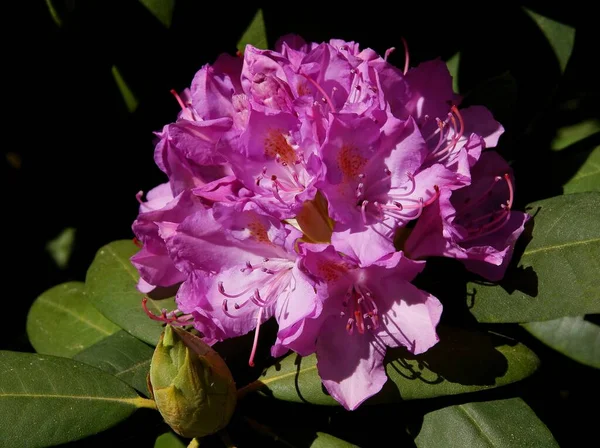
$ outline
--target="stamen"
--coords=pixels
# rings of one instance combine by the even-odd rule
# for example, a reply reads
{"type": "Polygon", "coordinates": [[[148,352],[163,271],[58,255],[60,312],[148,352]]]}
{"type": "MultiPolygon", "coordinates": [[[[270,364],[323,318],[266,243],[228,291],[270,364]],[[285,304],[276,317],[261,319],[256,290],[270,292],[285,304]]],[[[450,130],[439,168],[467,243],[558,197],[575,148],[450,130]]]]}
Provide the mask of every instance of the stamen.
{"type": "Polygon", "coordinates": [[[351,335],[353,334],[354,326],[354,320],[353,318],[349,318],[346,325],[346,331],[351,335]]]}
{"type": "Polygon", "coordinates": [[[387,49],[384,55],[384,59],[386,62],[388,58],[391,53],[395,51],[395,47],[390,47],[392,48],[387,49]]]}
{"type": "Polygon", "coordinates": [[[148,309],[147,304],[148,298],[144,297],[142,300],[142,306],[144,311],[150,319],[164,323],[177,326],[184,326],[189,325],[189,321],[193,319],[193,316],[191,314],[178,316],[175,314],[181,312],[177,309],[176,309],[168,313],[166,309],[161,309],[161,316],[157,316],[148,309]]]}
{"type": "Polygon", "coordinates": [[[171,89],[170,92],[176,99],[182,110],[185,110],[187,107],[184,103],[179,95],[175,89],[171,89]]]}
{"type": "Polygon", "coordinates": [[[403,42],[405,53],[405,63],[403,73],[405,76],[408,71],[409,65],[409,51],[407,42],[405,38],[403,37],[401,37],[402,42],[403,42]]]}
{"type": "Polygon", "coordinates": [[[438,161],[443,161],[451,155],[457,144],[464,132],[464,122],[462,116],[459,111],[457,107],[453,105],[450,112],[449,117],[452,123],[454,134],[452,138],[450,143],[443,149],[435,154],[436,157],[438,157],[438,161]],[[458,131],[456,128],[456,124],[455,115],[458,119],[460,127],[458,131]]]}
{"type": "Polygon", "coordinates": [[[143,192],[141,189],[135,196],[140,205],[143,205],[142,197],[144,193],[143,192]]]}
{"type": "Polygon", "coordinates": [[[242,272],[242,273],[248,270],[252,271],[254,268],[250,262],[248,260],[246,263],[246,267],[242,268],[240,268],[240,272],[242,272]]]}
{"type": "Polygon", "coordinates": [[[500,230],[510,219],[510,212],[514,198],[514,188],[509,174],[505,173],[502,177],[499,176],[495,177],[492,186],[482,195],[473,204],[479,204],[490,196],[492,188],[503,178],[507,182],[508,194],[507,202],[500,205],[500,209],[477,217],[473,219],[469,219],[470,213],[463,213],[474,206],[471,203],[461,211],[462,218],[469,221],[462,225],[467,231],[469,236],[462,241],[466,242],[483,237],[500,230]],[[481,225],[476,223],[488,220],[488,222],[481,225]]]}
{"type": "Polygon", "coordinates": [[[261,173],[256,179],[256,186],[260,186],[260,181],[264,178],[266,177],[267,169],[267,168],[268,167],[264,166],[261,173]]]}
{"type": "Polygon", "coordinates": [[[301,72],[301,76],[302,76],[308,80],[323,96],[330,108],[333,113],[336,113],[336,110],[330,97],[318,83],[308,76],[302,73],[301,72]]]}
{"type": "Polygon", "coordinates": [[[256,352],[257,347],[260,328],[263,311],[263,308],[260,308],[258,313],[257,320],[257,325],[255,331],[254,340],[249,360],[249,365],[250,367],[254,367],[254,359],[256,352]]]}
{"type": "Polygon", "coordinates": [[[278,187],[277,183],[274,180],[272,183],[272,193],[275,198],[276,199],[280,202],[285,205],[287,205],[285,201],[283,200],[279,194],[278,187]]]}
{"type": "Polygon", "coordinates": [[[496,176],[488,188],[484,193],[480,194],[478,198],[474,201],[471,201],[469,197],[465,202],[464,206],[460,212],[464,215],[467,210],[469,210],[487,200],[496,185],[502,178],[501,176],[496,176]]]}
{"type": "Polygon", "coordinates": [[[363,221],[363,222],[366,226],[367,222],[366,213],[366,208],[369,203],[369,201],[368,200],[364,200],[361,206],[361,214],[363,221]]]}
{"type": "Polygon", "coordinates": [[[247,293],[251,288],[251,287],[243,291],[238,294],[229,294],[225,292],[224,286],[222,281],[218,281],[218,291],[224,296],[228,298],[238,298],[243,295],[247,293]]]}
{"type": "Polygon", "coordinates": [[[510,210],[512,207],[514,196],[514,188],[510,177],[508,173],[504,173],[504,179],[506,180],[509,191],[509,198],[507,202],[507,208],[510,210]]]}
{"type": "Polygon", "coordinates": [[[142,248],[143,246],[142,242],[137,238],[135,236],[132,240],[135,245],[139,248],[142,248]]]}

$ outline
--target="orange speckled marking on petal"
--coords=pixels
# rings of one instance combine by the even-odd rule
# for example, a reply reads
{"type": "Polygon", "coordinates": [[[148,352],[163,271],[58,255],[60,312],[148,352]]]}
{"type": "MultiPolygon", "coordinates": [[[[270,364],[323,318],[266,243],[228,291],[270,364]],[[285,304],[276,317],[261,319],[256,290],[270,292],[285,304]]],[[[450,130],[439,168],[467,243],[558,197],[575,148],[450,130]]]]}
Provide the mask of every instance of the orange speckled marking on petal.
{"type": "Polygon", "coordinates": [[[346,144],[342,146],[337,158],[339,168],[345,177],[349,178],[353,178],[360,174],[364,166],[367,164],[368,160],[361,156],[357,148],[346,144]]]}
{"type": "Polygon", "coordinates": [[[269,130],[264,141],[264,151],[266,156],[276,158],[278,154],[282,161],[290,165],[294,164],[296,160],[296,154],[294,150],[287,141],[281,130],[269,130]]]}
{"type": "Polygon", "coordinates": [[[259,221],[256,220],[249,223],[247,227],[250,232],[252,238],[258,242],[271,244],[267,231],[263,224],[259,221]]]}
{"type": "Polygon", "coordinates": [[[325,279],[328,282],[332,282],[337,280],[348,272],[348,266],[344,263],[342,263],[324,260],[319,260],[317,263],[317,268],[321,277],[325,279]]]}
{"type": "Polygon", "coordinates": [[[308,85],[308,83],[304,82],[298,82],[296,88],[297,92],[299,96],[310,95],[312,94],[312,92],[308,85]]]}

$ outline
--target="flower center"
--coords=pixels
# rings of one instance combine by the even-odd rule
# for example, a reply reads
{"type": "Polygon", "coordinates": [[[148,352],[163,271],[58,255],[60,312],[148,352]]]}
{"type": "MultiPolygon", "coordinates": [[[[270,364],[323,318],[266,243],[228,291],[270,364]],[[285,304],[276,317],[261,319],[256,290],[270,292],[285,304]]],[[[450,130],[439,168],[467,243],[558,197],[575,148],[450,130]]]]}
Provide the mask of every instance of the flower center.
{"type": "Polygon", "coordinates": [[[259,306],[254,341],[249,360],[249,366],[254,367],[254,358],[258,342],[258,338],[264,312],[264,309],[274,304],[280,296],[284,294],[289,287],[292,279],[291,274],[294,265],[292,261],[279,259],[271,260],[265,257],[261,263],[254,265],[249,262],[239,271],[247,275],[254,275],[254,279],[250,281],[243,290],[236,292],[229,292],[222,281],[218,282],[218,291],[224,298],[221,305],[223,313],[231,318],[238,318],[244,316],[244,311],[240,311],[250,303],[259,306]]]}
{"type": "Polygon", "coordinates": [[[333,232],[334,222],[328,215],[328,205],[324,196],[319,191],[313,200],[304,202],[301,210],[295,219],[299,230],[303,232],[306,241],[318,243],[329,243],[333,232]]]}
{"type": "Polygon", "coordinates": [[[266,156],[272,158],[279,158],[279,161],[288,164],[294,164],[296,161],[296,153],[287,140],[281,130],[271,130],[268,131],[264,141],[264,151],[266,156]]]}
{"type": "Polygon", "coordinates": [[[351,179],[357,177],[367,163],[367,159],[361,156],[359,151],[354,147],[350,145],[344,144],[341,149],[338,155],[337,160],[339,168],[345,177],[351,179]]]}
{"type": "Polygon", "coordinates": [[[281,130],[273,129],[268,131],[264,141],[264,152],[265,156],[275,162],[264,166],[260,174],[256,177],[255,182],[256,186],[260,186],[263,181],[270,181],[270,192],[278,201],[285,205],[293,201],[296,195],[303,192],[306,187],[303,182],[303,178],[306,170],[306,165],[303,154],[297,150],[297,146],[295,145],[291,136],[286,136],[281,130]]]}
{"type": "Polygon", "coordinates": [[[353,334],[355,327],[359,334],[364,334],[365,330],[377,329],[379,326],[379,316],[377,307],[372,293],[365,287],[355,283],[349,287],[343,302],[344,310],[339,313],[341,317],[349,316],[346,325],[346,331],[351,335],[353,334]]]}
{"type": "Polygon", "coordinates": [[[390,183],[391,171],[386,167],[384,170],[383,175],[374,181],[369,183],[366,174],[362,173],[358,174],[359,182],[356,191],[357,205],[360,209],[364,224],[367,224],[367,218],[368,214],[377,221],[382,223],[387,220],[398,221],[417,219],[421,215],[423,208],[435,202],[439,196],[439,186],[433,185],[434,192],[426,201],[421,197],[416,199],[411,197],[416,189],[416,181],[414,175],[407,173],[408,181],[406,185],[390,190],[388,185],[384,183],[390,183]],[[389,189],[386,193],[382,193],[382,189],[389,189]],[[373,197],[376,199],[368,199],[373,197]]]}
{"type": "Polygon", "coordinates": [[[427,156],[427,160],[437,163],[441,163],[452,157],[456,152],[458,142],[463,135],[464,131],[464,122],[461,114],[456,106],[452,106],[447,118],[443,121],[436,117],[437,129],[425,140],[428,142],[438,135],[438,141],[436,145],[427,156]]]}
{"type": "Polygon", "coordinates": [[[485,236],[498,231],[507,223],[509,219],[514,197],[514,188],[509,174],[507,173],[502,176],[496,176],[489,188],[477,197],[473,198],[466,198],[463,202],[463,207],[457,213],[455,220],[456,224],[461,226],[468,232],[467,237],[462,240],[463,243],[485,236]],[[508,199],[497,207],[492,204],[492,211],[486,206],[486,202],[490,203],[490,198],[497,187],[499,187],[502,180],[506,181],[508,199]]]}

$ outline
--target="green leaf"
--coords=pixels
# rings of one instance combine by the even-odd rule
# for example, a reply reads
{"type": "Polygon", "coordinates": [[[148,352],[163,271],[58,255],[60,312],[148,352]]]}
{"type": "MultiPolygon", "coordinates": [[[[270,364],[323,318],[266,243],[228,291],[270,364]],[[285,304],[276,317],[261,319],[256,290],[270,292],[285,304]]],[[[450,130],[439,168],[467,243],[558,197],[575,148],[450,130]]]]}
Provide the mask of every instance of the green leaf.
{"type": "MultiPolygon", "coordinates": [[[[161,323],[150,319],[145,313],[141,305],[144,295],[137,290],[136,285],[140,276],[129,260],[139,249],[131,240],[120,240],[108,244],[99,250],[92,264],[88,270],[86,278],[86,290],[88,298],[104,316],[134,336],[152,345],[156,345],[163,328],[161,323]]],[[[156,314],[160,314],[162,308],[174,309],[175,305],[173,299],[154,300],[148,299],[148,308],[156,314]]]]}
{"type": "Polygon", "coordinates": [[[159,436],[155,441],[154,448],[184,448],[187,446],[174,432],[170,431],[159,436]]]}
{"type": "MultiPolygon", "coordinates": [[[[411,355],[403,349],[388,350],[386,361],[386,369],[389,379],[382,391],[370,400],[371,404],[426,398],[484,390],[512,383],[531,375],[538,367],[539,361],[535,354],[525,346],[503,336],[447,327],[438,327],[440,342],[424,354],[417,356],[411,355]]],[[[303,402],[325,405],[337,405],[336,401],[325,392],[318,374],[315,355],[302,358],[292,353],[275,365],[268,368],[251,388],[263,386],[261,393],[286,401],[303,402]]]]}
{"type": "Polygon", "coordinates": [[[47,6],[53,20],[58,27],[62,27],[62,20],[52,1],[53,0],[45,0],[47,6]]]}
{"type": "Polygon", "coordinates": [[[459,93],[459,88],[458,77],[460,61],[460,52],[455,53],[446,63],[451,76],[453,80],[453,88],[454,92],[459,93]]]}
{"type": "Polygon", "coordinates": [[[128,111],[132,114],[137,108],[139,103],[137,99],[131,89],[122,76],[118,68],[113,65],[111,69],[112,74],[116,84],[120,92],[128,111]]]}
{"type": "Polygon", "coordinates": [[[66,357],[71,357],[116,332],[120,329],[107,319],[84,298],[84,284],[80,282],[69,282],[54,287],[46,291],[37,298],[30,309],[27,319],[27,334],[32,345],[38,353],[66,357]]]}
{"type": "Polygon", "coordinates": [[[247,44],[252,45],[260,49],[268,49],[268,43],[262,9],[259,9],[248,27],[240,39],[237,44],[237,49],[243,53],[247,44]]]}
{"type": "Polygon", "coordinates": [[[572,359],[584,364],[600,369],[600,326],[594,324],[585,320],[581,315],[580,317],[566,317],[554,320],[541,322],[532,322],[523,324],[524,328],[544,343],[549,346],[572,359]]]}
{"type": "Polygon", "coordinates": [[[69,359],[36,354],[0,351],[0,446],[25,448],[51,446],[79,439],[105,430],[124,420],[139,407],[153,407],[153,401],[139,397],[133,389],[118,379],[95,368],[69,359]]]}
{"type": "Polygon", "coordinates": [[[567,25],[558,22],[543,16],[525,8],[525,12],[534,20],[544,34],[552,48],[559,63],[562,72],[564,72],[573,50],[575,38],[575,29],[567,25]]]}
{"type": "Polygon", "coordinates": [[[580,192],[595,191],[600,191],[600,146],[596,146],[591,152],[587,154],[583,153],[582,156],[587,156],[584,162],[580,167],[576,174],[565,184],[563,186],[564,193],[568,194],[580,192]]]}
{"type": "Polygon", "coordinates": [[[533,448],[537,447],[548,448],[559,446],[548,429],[537,417],[531,408],[520,397],[502,400],[470,403],[443,408],[426,414],[421,428],[415,440],[416,446],[420,448],[475,448],[486,447],[519,448],[524,447],[533,448]]]}
{"type": "Polygon", "coordinates": [[[153,352],[152,348],[140,340],[135,338],[125,331],[121,330],[105,339],[77,354],[74,359],[96,367],[115,376],[133,387],[145,396],[148,396],[147,377],[153,352]]]}
{"type": "Polygon", "coordinates": [[[139,0],[166,28],[170,28],[172,23],[173,13],[175,6],[175,0],[139,0]]]}
{"type": "Polygon", "coordinates": [[[559,128],[556,136],[551,143],[551,148],[556,151],[559,151],[568,147],[600,131],[600,120],[594,119],[588,119],[590,120],[585,120],[576,124],[559,128]]]}
{"type": "Polygon", "coordinates": [[[67,267],[73,248],[76,233],[76,229],[71,227],[67,227],[55,238],[46,244],[46,249],[59,268],[63,269],[67,267]]]}
{"type": "Polygon", "coordinates": [[[353,447],[359,448],[355,445],[350,443],[326,433],[320,432],[315,433],[317,436],[314,440],[310,446],[310,448],[355,448],[353,447]]]}
{"type": "Polygon", "coordinates": [[[600,312],[600,284],[598,277],[600,266],[600,193],[592,192],[560,196],[532,203],[528,207],[528,212],[534,216],[531,238],[521,257],[515,256],[519,266],[508,269],[504,279],[497,285],[484,282],[469,282],[466,290],[473,299],[471,313],[481,322],[524,322],[548,320],[570,315],[575,316],[600,312]]]}

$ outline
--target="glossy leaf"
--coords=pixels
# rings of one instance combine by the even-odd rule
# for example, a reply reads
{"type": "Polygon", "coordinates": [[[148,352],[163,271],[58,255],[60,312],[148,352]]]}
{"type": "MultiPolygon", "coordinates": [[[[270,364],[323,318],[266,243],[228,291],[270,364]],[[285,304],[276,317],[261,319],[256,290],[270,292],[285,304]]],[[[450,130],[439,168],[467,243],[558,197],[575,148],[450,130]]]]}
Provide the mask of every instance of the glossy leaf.
{"type": "Polygon", "coordinates": [[[317,432],[315,440],[311,443],[310,448],[352,448],[357,446],[338,438],[326,433],[321,432],[317,432]]]}
{"type": "Polygon", "coordinates": [[[558,129],[556,137],[551,141],[551,149],[558,151],[566,148],[596,133],[600,132],[600,120],[594,119],[589,119],[573,125],[563,127],[558,129]]]}
{"type": "Polygon", "coordinates": [[[127,109],[130,113],[134,112],[137,108],[139,103],[137,99],[129,86],[124,79],[119,70],[116,66],[112,66],[111,71],[116,84],[120,92],[127,109]]]}
{"type": "Polygon", "coordinates": [[[27,319],[27,334],[32,345],[38,353],[67,357],[71,357],[118,331],[118,327],[106,318],[84,298],[85,285],[80,282],[69,282],[54,287],[46,291],[37,298],[30,309],[27,319]]]}
{"type": "Polygon", "coordinates": [[[569,26],[545,17],[530,10],[524,9],[527,13],[536,23],[544,34],[552,48],[559,63],[562,72],[564,72],[571,55],[573,49],[575,38],[575,29],[569,26]]]}
{"type": "Polygon", "coordinates": [[[575,316],[600,312],[600,284],[598,277],[600,266],[600,193],[594,192],[560,196],[532,203],[528,207],[528,211],[534,218],[531,238],[520,258],[516,256],[518,267],[513,266],[508,269],[504,279],[497,285],[484,282],[470,282],[467,286],[467,292],[472,298],[471,311],[479,322],[524,322],[548,320],[570,315],[575,316]]]}
{"type": "Polygon", "coordinates": [[[249,44],[261,49],[268,49],[268,43],[262,9],[259,9],[248,27],[238,42],[237,45],[238,50],[243,53],[247,44],[249,44]]]}
{"type": "Polygon", "coordinates": [[[541,322],[532,322],[523,324],[524,328],[547,345],[569,357],[581,363],[600,369],[600,326],[586,320],[581,317],[566,317],[554,320],[541,322]]]}
{"type": "Polygon", "coordinates": [[[170,431],[158,436],[155,442],[154,448],[184,448],[187,446],[174,432],[170,431]]]}
{"type": "Polygon", "coordinates": [[[564,193],[566,194],[591,191],[600,191],[600,146],[596,146],[589,154],[577,172],[563,187],[564,193]]]}
{"type": "Polygon", "coordinates": [[[175,0],[139,0],[166,28],[170,28],[172,21],[173,14],[175,6],[175,0]]]}
{"type": "Polygon", "coordinates": [[[53,20],[58,27],[62,27],[63,23],[61,18],[59,14],[54,5],[52,0],[45,0],[45,2],[48,8],[50,14],[53,20]]]}
{"type": "Polygon", "coordinates": [[[453,80],[453,84],[452,82],[454,92],[459,93],[459,86],[458,77],[460,61],[460,52],[458,52],[451,57],[451,58],[446,61],[447,66],[453,80]]]}
{"type": "Polygon", "coordinates": [[[96,344],[77,354],[74,359],[96,367],[115,376],[133,387],[145,396],[148,396],[147,377],[153,352],[152,348],[143,342],[121,329],[120,331],[104,339],[96,344]]]}
{"type": "Polygon", "coordinates": [[[475,448],[486,447],[519,448],[523,447],[534,448],[550,448],[559,446],[546,426],[537,417],[533,410],[520,398],[513,398],[502,400],[468,403],[444,408],[426,414],[421,428],[415,440],[417,448],[475,448]]]}
{"type": "MultiPolygon", "coordinates": [[[[141,304],[144,295],[137,290],[136,285],[140,275],[129,260],[139,249],[131,240],[119,240],[102,247],[98,252],[92,264],[88,270],[86,278],[86,289],[88,298],[104,316],[134,336],[155,346],[162,331],[162,324],[149,318],[144,311],[141,304]]],[[[153,300],[149,299],[147,303],[150,310],[156,314],[160,314],[162,308],[175,309],[174,299],[153,300]]]]}
{"type": "Polygon", "coordinates": [[[93,367],[70,359],[36,354],[0,351],[0,446],[25,448],[51,446],[79,439],[105,430],[124,420],[139,407],[153,407],[153,401],[139,397],[133,389],[118,379],[93,367]]]}
{"type": "MultiPolygon", "coordinates": [[[[539,361],[535,354],[525,346],[503,336],[440,326],[438,330],[440,342],[426,353],[418,356],[411,355],[403,349],[388,350],[386,368],[389,379],[381,392],[367,402],[373,403],[397,402],[403,400],[421,399],[484,390],[512,383],[531,375],[538,367],[539,361]]],[[[252,387],[264,385],[260,392],[287,401],[334,405],[338,403],[325,392],[318,374],[315,355],[302,358],[292,353],[272,367],[269,367],[252,387]]]]}
{"type": "Polygon", "coordinates": [[[46,245],[46,249],[58,267],[64,270],[67,266],[72,253],[75,239],[76,229],[71,227],[67,227],[55,238],[49,241],[46,245]]]}

